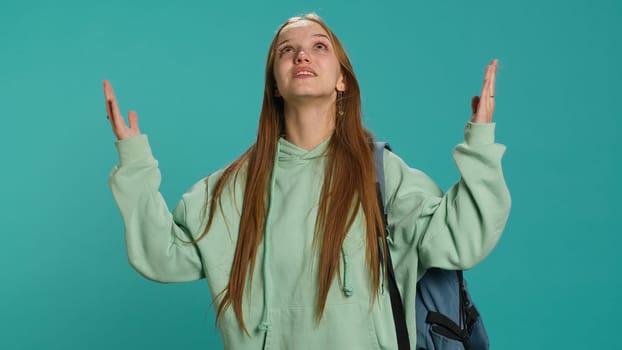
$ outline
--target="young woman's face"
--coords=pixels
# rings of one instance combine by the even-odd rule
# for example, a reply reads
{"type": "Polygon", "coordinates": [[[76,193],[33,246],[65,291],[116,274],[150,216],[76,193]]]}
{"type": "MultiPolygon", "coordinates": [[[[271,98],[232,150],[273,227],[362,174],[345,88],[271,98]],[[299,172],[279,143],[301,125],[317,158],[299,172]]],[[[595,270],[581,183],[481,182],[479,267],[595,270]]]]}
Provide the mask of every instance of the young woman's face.
{"type": "Polygon", "coordinates": [[[291,101],[303,98],[334,97],[337,91],[345,91],[345,84],[339,61],[335,54],[333,45],[327,33],[317,22],[303,20],[288,25],[282,29],[277,39],[274,67],[274,72],[278,93],[285,101],[291,101]]]}

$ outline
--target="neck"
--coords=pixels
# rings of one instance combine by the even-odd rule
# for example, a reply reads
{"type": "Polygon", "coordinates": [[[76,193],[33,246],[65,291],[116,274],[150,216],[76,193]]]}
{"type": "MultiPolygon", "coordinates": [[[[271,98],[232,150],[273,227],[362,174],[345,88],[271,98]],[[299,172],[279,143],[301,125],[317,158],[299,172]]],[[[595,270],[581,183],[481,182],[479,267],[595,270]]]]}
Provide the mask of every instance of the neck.
{"type": "Polygon", "coordinates": [[[335,110],[334,101],[329,101],[325,103],[317,103],[317,100],[309,103],[285,103],[284,109],[285,117],[285,138],[291,143],[305,150],[311,150],[328,138],[334,132],[335,126],[335,110]]]}

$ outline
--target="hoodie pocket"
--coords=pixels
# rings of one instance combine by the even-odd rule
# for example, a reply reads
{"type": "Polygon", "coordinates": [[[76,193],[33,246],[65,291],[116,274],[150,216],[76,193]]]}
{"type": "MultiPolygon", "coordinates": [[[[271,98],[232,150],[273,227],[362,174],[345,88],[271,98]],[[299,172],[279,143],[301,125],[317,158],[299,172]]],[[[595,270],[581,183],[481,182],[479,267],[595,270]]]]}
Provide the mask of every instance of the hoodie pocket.
{"type": "Polygon", "coordinates": [[[371,317],[369,304],[363,303],[348,303],[346,304],[326,305],[323,317],[318,325],[315,321],[315,307],[295,307],[283,308],[277,311],[273,309],[273,326],[266,334],[264,349],[269,350],[295,349],[299,350],[314,349],[347,349],[376,350],[380,349],[371,317]]]}

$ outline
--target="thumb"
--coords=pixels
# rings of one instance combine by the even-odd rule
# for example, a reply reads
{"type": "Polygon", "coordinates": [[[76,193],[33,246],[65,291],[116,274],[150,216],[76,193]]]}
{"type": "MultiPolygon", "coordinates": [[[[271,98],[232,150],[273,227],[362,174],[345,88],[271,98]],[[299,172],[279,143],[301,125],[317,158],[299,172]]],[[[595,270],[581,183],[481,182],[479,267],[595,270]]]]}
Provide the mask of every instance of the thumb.
{"type": "Polygon", "coordinates": [[[137,115],[135,111],[131,111],[128,113],[128,117],[129,125],[130,129],[138,131],[138,119],[137,115]]]}
{"type": "Polygon", "coordinates": [[[473,96],[471,101],[472,113],[475,114],[476,114],[478,109],[480,98],[479,96],[473,96]]]}

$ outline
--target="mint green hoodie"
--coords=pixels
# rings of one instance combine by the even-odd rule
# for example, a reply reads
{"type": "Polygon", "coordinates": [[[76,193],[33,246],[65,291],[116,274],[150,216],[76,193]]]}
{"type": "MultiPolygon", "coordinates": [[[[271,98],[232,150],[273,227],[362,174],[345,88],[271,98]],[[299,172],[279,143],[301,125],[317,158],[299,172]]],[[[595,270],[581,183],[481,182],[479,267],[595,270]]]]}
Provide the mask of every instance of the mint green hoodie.
{"type": "MultiPolygon", "coordinates": [[[[322,321],[316,325],[315,315],[317,296],[317,260],[312,248],[315,222],[326,160],[327,140],[308,152],[281,138],[271,184],[269,210],[264,242],[259,247],[252,285],[247,284],[243,310],[250,337],[242,331],[231,308],[224,313],[218,325],[226,349],[395,349],[397,344],[387,287],[383,283],[378,299],[372,300],[368,273],[366,269],[364,221],[360,213],[348,233],[342,248],[340,274],[332,283],[322,321]]],[[[467,123],[464,142],[455,147],[454,158],[462,178],[444,194],[426,174],[408,167],[396,154],[385,151],[384,159],[388,220],[388,238],[396,275],[404,303],[412,348],[416,349],[415,304],[416,282],[426,268],[469,269],[483,259],[496,244],[504,228],[510,210],[510,198],[501,169],[501,159],[506,147],[494,143],[494,124],[467,123]]],[[[236,245],[243,198],[244,176],[228,184],[222,194],[222,209],[216,208],[213,224],[207,235],[195,245],[182,242],[200,236],[205,226],[211,193],[222,170],[202,179],[185,193],[171,214],[159,191],[160,173],[145,134],[116,142],[121,162],[110,174],[110,186],[124,220],[128,258],[132,266],[146,278],[160,282],[182,282],[205,278],[213,296],[222,291],[227,284],[236,245]]]]}

